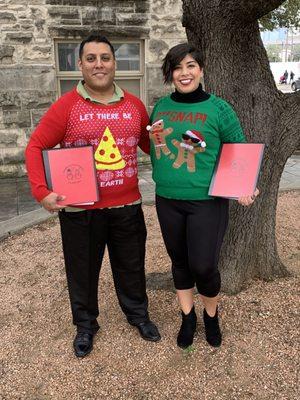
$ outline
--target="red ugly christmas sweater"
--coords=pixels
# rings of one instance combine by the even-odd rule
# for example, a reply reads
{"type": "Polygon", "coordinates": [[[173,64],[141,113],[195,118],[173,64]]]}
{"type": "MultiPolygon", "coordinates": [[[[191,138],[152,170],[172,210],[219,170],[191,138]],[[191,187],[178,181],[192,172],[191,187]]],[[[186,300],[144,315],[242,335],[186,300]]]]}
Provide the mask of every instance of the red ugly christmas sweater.
{"type": "Polygon", "coordinates": [[[141,197],[138,186],[137,167],[137,145],[148,155],[150,149],[148,133],[146,129],[149,119],[145,107],[139,99],[125,91],[124,96],[119,102],[107,105],[97,104],[84,99],[74,90],[63,96],[50,107],[33,133],[26,149],[26,165],[33,196],[40,201],[50,193],[46,183],[42,158],[42,150],[52,148],[58,144],[62,147],[92,145],[94,150],[94,156],[100,200],[92,205],[79,207],[87,209],[111,207],[124,205],[137,201],[141,197]]]}

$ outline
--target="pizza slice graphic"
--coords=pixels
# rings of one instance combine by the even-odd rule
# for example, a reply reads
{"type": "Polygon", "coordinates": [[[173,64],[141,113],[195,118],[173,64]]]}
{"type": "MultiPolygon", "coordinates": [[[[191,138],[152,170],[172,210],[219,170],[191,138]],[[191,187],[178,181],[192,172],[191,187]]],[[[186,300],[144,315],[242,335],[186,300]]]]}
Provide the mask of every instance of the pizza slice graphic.
{"type": "Polygon", "coordinates": [[[96,161],[96,170],[118,170],[124,168],[126,164],[123,158],[110,130],[107,126],[102,138],[95,152],[94,157],[96,161]]]}

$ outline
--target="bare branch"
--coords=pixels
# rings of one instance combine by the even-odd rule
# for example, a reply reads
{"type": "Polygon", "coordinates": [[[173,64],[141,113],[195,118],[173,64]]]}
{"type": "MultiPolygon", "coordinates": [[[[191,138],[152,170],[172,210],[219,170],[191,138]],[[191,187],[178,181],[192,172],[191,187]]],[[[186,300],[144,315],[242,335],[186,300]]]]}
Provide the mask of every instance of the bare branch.
{"type": "Polygon", "coordinates": [[[241,11],[245,11],[244,18],[242,17],[244,19],[246,18],[250,20],[258,19],[262,17],[277,8],[285,2],[285,0],[250,0],[252,1],[246,0],[237,0],[236,3],[236,7],[241,11]]]}
{"type": "Polygon", "coordinates": [[[209,2],[206,0],[182,0],[183,12],[183,26],[191,30],[194,30],[195,25],[198,25],[199,20],[206,18],[212,18],[217,16],[222,19],[226,23],[226,27],[229,25],[233,27],[234,26],[247,24],[257,20],[277,8],[285,2],[285,0],[210,0],[209,2]],[[221,2],[223,6],[219,6],[221,2]]]}

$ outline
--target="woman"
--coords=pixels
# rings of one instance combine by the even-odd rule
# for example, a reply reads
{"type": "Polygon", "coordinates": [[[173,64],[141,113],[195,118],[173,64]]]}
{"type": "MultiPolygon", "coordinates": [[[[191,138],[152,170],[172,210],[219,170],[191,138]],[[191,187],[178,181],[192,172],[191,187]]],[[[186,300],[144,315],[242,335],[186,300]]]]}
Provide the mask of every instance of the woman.
{"type": "MultiPolygon", "coordinates": [[[[178,346],[184,349],[193,343],[197,319],[193,302],[193,292],[195,283],[204,306],[203,316],[207,343],[215,347],[221,346],[222,337],[218,321],[218,305],[220,286],[220,275],[218,269],[219,255],[228,220],[228,199],[212,198],[207,194],[220,146],[224,142],[245,142],[245,138],[239,121],[232,107],[224,100],[203,91],[200,81],[203,75],[203,63],[201,55],[194,46],[186,43],[171,48],[165,57],[162,67],[165,83],[172,83],[176,88],[172,94],[161,99],[154,108],[151,118],[152,125],[149,129],[151,142],[151,158],[153,166],[153,178],[156,184],[156,204],[158,217],[167,251],[172,261],[172,271],[182,316],[182,322],[177,339],[178,346]]],[[[245,206],[252,204],[258,193],[257,188],[254,195],[238,199],[239,203],[245,206]]]]}

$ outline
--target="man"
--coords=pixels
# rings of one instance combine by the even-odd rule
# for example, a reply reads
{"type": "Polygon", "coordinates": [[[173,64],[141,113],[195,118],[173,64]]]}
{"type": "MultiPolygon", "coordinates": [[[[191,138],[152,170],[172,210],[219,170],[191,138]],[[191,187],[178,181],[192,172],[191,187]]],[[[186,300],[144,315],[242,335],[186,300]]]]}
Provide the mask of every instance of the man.
{"type": "Polygon", "coordinates": [[[145,272],[144,267],[146,230],[142,208],[137,176],[137,143],[145,152],[149,153],[149,143],[147,130],[148,116],[144,106],[140,100],[119,88],[114,82],[116,63],[114,50],[110,42],[104,37],[97,35],[91,35],[80,44],[78,65],[82,73],[83,79],[74,90],[64,95],[50,107],[31,136],[26,152],[26,164],[33,195],[49,213],[59,211],[64,256],[73,321],[78,330],[73,343],[76,356],[83,357],[91,352],[93,345],[93,337],[99,329],[97,318],[99,314],[98,305],[98,280],[105,247],[107,244],[115,287],[119,303],[130,324],[137,327],[142,338],[146,340],[155,341],[161,340],[157,327],[150,321],[148,314],[148,303],[145,286],[145,272]],[[92,205],[63,208],[58,202],[64,199],[64,193],[54,193],[47,189],[44,175],[42,159],[42,149],[55,147],[58,143],[63,147],[93,145],[100,200],[92,205]]]}

